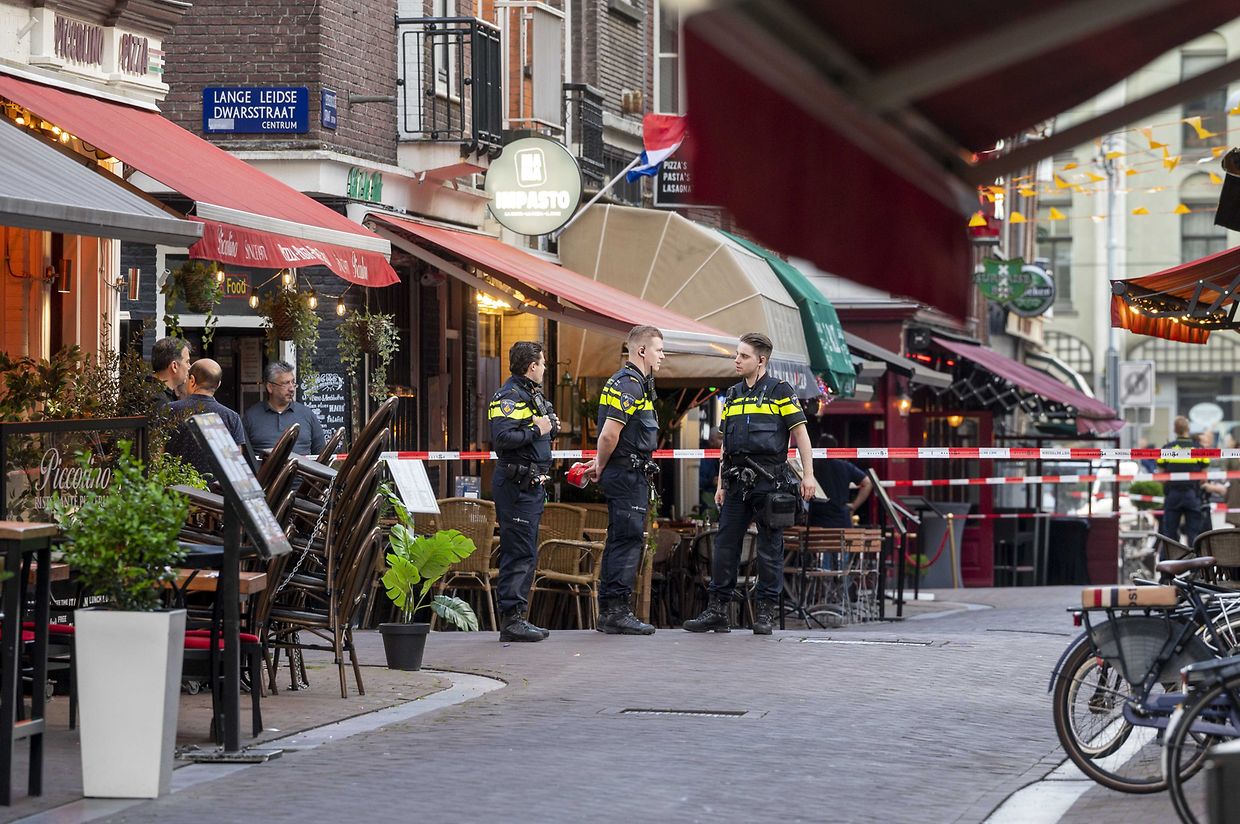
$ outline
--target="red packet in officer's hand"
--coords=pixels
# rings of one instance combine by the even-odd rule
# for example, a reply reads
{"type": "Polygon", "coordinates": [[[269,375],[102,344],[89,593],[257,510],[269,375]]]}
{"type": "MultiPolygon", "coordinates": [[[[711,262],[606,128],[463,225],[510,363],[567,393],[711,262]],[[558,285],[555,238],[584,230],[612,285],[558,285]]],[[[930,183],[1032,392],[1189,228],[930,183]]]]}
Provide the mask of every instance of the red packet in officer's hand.
{"type": "Polygon", "coordinates": [[[566,480],[571,484],[580,488],[585,488],[589,483],[586,473],[589,466],[589,462],[576,462],[566,471],[566,480]]]}

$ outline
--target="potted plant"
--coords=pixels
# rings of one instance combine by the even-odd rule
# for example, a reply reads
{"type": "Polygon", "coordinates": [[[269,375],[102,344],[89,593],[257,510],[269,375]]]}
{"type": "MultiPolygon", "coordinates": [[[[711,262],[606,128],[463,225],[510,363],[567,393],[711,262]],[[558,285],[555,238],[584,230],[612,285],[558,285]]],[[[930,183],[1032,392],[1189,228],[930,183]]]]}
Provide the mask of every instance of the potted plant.
{"type": "Polygon", "coordinates": [[[65,556],[89,594],[107,599],[107,606],[80,609],[75,612],[77,681],[82,685],[80,735],[84,796],[153,798],[169,790],[174,755],[186,618],[184,609],[161,609],[161,591],[174,578],[186,552],[176,540],[189,508],[185,497],[169,490],[161,472],[146,478],[141,462],[131,455],[129,442],[122,442],[109,489],[87,493],[81,506],[64,521],[65,556]]]}
{"type": "Polygon", "coordinates": [[[436,595],[428,600],[427,595],[453,564],[467,557],[477,549],[473,541],[456,530],[442,530],[431,536],[416,536],[410,514],[397,495],[388,490],[386,494],[395,511],[398,523],[391,528],[387,561],[388,568],[382,579],[386,593],[400,611],[401,622],[379,624],[389,669],[420,670],[430,623],[414,621],[416,614],[425,607],[461,630],[474,631],[478,629],[478,619],[468,603],[456,596],[436,595]]]}
{"type": "MultiPolygon", "coordinates": [[[[400,337],[392,314],[374,313],[367,311],[355,311],[350,313],[339,323],[337,330],[339,335],[338,352],[342,364],[350,375],[357,375],[364,355],[371,355],[373,359],[370,365],[370,396],[378,402],[388,398],[387,373],[393,355],[399,347],[400,337]]],[[[358,407],[355,387],[354,392],[354,408],[358,407]]]]}
{"type": "Polygon", "coordinates": [[[224,274],[215,262],[202,260],[188,260],[167,276],[161,289],[166,298],[166,305],[174,310],[164,316],[171,336],[184,337],[179,324],[179,314],[174,309],[179,303],[192,313],[206,315],[203,330],[203,344],[208,345],[213,335],[219,318],[213,313],[222,298],[224,274]]]}
{"type": "MultiPolygon", "coordinates": [[[[1128,486],[1128,495],[1135,496],[1162,497],[1164,493],[1164,488],[1162,483],[1155,481],[1135,481],[1128,486]]],[[[1151,510],[1160,508],[1161,503],[1150,501],[1132,500],[1135,510],[1151,510]]]]}
{"type": "Polygon", "coordinates": [[[297,376],[305,396],[314,394],[316,373],[313,367],[313,358],[316,351],[319,335],[319,318],[315,307],[316,303],[313,295],[290,288],[281,287],[260,296],[257,312],[266,319],[264,324],[270,356],[277,357],[279,341],[291,341],[296,349],[297,376]]]}

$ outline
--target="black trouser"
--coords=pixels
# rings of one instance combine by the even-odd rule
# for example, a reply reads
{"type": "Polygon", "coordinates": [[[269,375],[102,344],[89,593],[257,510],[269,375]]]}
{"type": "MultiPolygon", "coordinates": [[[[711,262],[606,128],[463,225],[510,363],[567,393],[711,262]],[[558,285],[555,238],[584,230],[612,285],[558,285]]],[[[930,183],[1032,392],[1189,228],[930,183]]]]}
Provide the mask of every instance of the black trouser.
{"type": "Polygon", "coordinates": [[[600,483],[608,504],[609,522],[601,570],[599,590],[600,601],[609,598],[627,598],[632,594],[642,551],[649,499],[649,486],[644,472],[631,467],[630,458],[616,456],[605,466],[600,478],[600,483]]]}
{"type": "Polygon", "coordinates": [[[741,485],[734,482],[725,493],[724,503],[720,511],[719,530],[714,540],[710,592],[729,600],[733,598],[736,587],[743,539],[750,524],[757,521],[758,531],[756,548],[758,576],[756,595],[759,600],[776,601],[781,588],[784,559],[783,529],[769,529],[763,516],[768,492],[773,491],[770,483],[760,482],[746,499],[741,485]]]}
{"type": "Polygon", "coordinates": [[[1165,491],[1164,510],[1159,529],[1159,533],[1178,541],[1181,528],[1185,536],[1184,543],[1191,547],[1197,536],[1208,528],[1207,516],[1202,511],[1203,506],[1200,492],[1196,486],[1186,487],[1173,487],[1165,491]]]}
{"type": "MultiPolygon", "coordinates": [[[[497,588],[499,606],[501,614],[526,608],[536,566],[536,546],[539,524],[546,500],[545,491],[541,483],[523,491],[503,468],[497,467],[493,475],[493,492],[500,538],[499,574],[497,588]]],[[[488,552],[490,547],[479,547],[478,551],[488,552]]]]}

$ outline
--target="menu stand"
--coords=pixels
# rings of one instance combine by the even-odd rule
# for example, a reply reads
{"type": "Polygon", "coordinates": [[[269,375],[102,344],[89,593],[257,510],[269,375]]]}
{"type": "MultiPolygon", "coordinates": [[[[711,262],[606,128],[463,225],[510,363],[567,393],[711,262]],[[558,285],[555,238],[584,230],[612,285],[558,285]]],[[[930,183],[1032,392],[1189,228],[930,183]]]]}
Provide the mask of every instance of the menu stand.
{"type": "Polygon", "coordinates": [[[50,602],[50,543],[60,530],[55,524],[0,521],[0,551],[4,556],[4,567],[7,577],[3,583],[0,598],[4,610],[0,625],[0,669],[3,673],[3,682],[0,688],[0,804],[10,806],[14,741],[29,739],[28,796],[42,796],[42,788],[47,670],[47,649],[50,602]],[[24,556],[34,554],[37,565],[35,580],[34,632],[35,638],[32,650],[32,697],[30,718],[16,721],[19,702],[23,700],[21,686],[21,621],[24,604],[25,577],[24,556]]]}
{"type": "Polygon", "coordinates": [[[891,499],[874,469],[870,468],[866,472],[871,481],[875,496],[879,502],[879,508],[883,526],[883,544],[879,562],[880,576],[879,620],[886,620],[885,606],[886,594],[885,580],[887,567],[893,552],[898,552],[896,559],[896,620],[903,620],[905,563],[907,552],[908,522],[919,525],[920,519],[907,509],[891,499]]]}
{"type": "MultiPolygon", "coordinates": [[[[223,524],[223,551],[219,575],[217,597],[221,606],[223,646],[223,684],[213,683],[213,689],[221,690],[220,713],[215,722],[222,725],[224,743],[222,749],[194,752],[186,756],[190,761],[216,763],[249,763],[262,762],[281,755],[281,749],[249,747],[244,749],[240,746],[240,557],[242,529],[249,536],[261,557],[269,559],[292,551],[291,545],[267,504],[264,493],[240,449],[216,412],[190,417],[191,432],[206,453],[224,497],[223,524]]],[[[261,689],[261,684],[251,684],[251,689],[261,689]]]]}

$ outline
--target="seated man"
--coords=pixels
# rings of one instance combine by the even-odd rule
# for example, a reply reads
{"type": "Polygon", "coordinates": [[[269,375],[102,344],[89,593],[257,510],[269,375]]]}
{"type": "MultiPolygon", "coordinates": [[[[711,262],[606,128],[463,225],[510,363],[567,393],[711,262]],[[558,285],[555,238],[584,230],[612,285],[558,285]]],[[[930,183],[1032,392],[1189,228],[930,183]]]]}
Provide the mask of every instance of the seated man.
{"type": "Polygon", "coordinates": [[[284,361],[275,361],[268,365],[265,376],[268,400],[253,405],[244,412],[244,424],[246,435],[254,450],[267,450],[272,448],[285,430],[293,423],[300,423],[300,431],[293,450],[295,454],[315,456],[323,449],[325,442],[324,432],[316,412],[311,408],[294,400],[297,386],[293,366],[284,361]]]}
{"type": "Polygon", "coordinates": [[[188,396],[167,406],[168,413],[174,427],[166,445],[166,451],[192,466],[205,476],[213,472],[205,450],[201,449],[190,430],[188,419],[194,415],[213,412],[219,415],[238,446],[246,443],[245,430],[240,415],[215,400],[214,395],[222,382],[222,369],[216,361],[204,358],[198,360],[190,367],[186,385],[188,396]]]}

